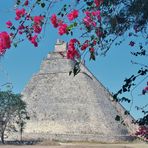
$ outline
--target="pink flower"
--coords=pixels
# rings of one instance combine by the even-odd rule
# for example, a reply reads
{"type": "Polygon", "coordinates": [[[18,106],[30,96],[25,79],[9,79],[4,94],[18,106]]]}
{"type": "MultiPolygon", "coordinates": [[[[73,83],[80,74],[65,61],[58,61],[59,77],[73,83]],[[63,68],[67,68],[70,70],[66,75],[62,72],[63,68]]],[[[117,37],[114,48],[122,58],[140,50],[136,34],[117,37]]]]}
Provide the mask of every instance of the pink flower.
{"type": "Polygon", "coordinates": [[[10,33],[10,37],[13,37],[15,35],[12,33],[10,33]]]}
{"type": "Polygon", "coordinates": [[[20,35],[24,33],[21,31],[18,32],[20,35]]]}
{"type": "Polygon", "coordinates": [[[61,24],[58,30],[59,34],[62,35],[66,33],[67,33],[67,24],[61,24]]]}
{"type": "Polygon", "coordinates": [[[144,90],[148,91],[148,87],[147,85],[144,89],[144,90]]]}
{"type": "Polygon", "coordinates": [[[31,19],[30,15],[27,15],[26,18],[26,20],[30,20],[31,19]]]}
{"type": "Polygon", "coordinates": [[[104,0],[94,0],[94,2],[96,6],[97,7],[98,7],[102,4],[104,0]]]}
{"type": "Polygon", "coordinates": [[[24,8],[20,9],[16,9],[16,15],[15,19],[18,20],[23,16],[27,13],[26,12],[24,8]]]}
{"type": "Polygon", "coordinates": [[[36,25],[34,25],[33,28],[35,33],[39,33],[43,30],[42,29],[40,26],[36,25]]]}
{"type": "Polygon", "coordinates": [[[94,52],[94,48],[92,47],[90,48],[89,49],[90,52],[94,52]]]}
{"type": "Polygon", "coordinates": [[[26,0],[24,3],[25,6],[28,6],[29,2],[30,1],[26,0]]]}
{"type": "Polygon", "coordinates": [[[92,26],[96,27],[96,22],[93,21],[91,24],[92,24],[92,26]]]}
{"type": "Polygon", "coordinates": [[[97,41],[95,39],[93,42],[93,45],[96,45],[97,43],[97,41]]]}
{"type": "Polygon", "coordinates": [[[90,41],[86,40],[81,47],[81,50],[87,50],[85,49],[89,46],[89,42],[90,41]]]}
{"type": "Polygon", "coordinates": [[[39,46],[38,45],[37,40],[36,42],[37,36],[38,35],[34,35],[34,36],[29,38],[29,41],[33,44],[34,44],[35,47],[39,46]]]}
{"type": "Polygon", "coordinates": [[[34,16],[33,20],[34,22],[33,28],[35,33],[40,33],[42,30],[42,26],[41,28],[42,22],[42,20],[45,18],[42,16],[34,16]]]}
{"type": "Polygon", "coordinates": [[[71,21],[78,17],[78,10],[73,10],[72,12],[67,15],[68,19],[71,21]]]}
{"type": "Polygon", "coordinates": [[[50,19],[51,21],[51,22],[56,29],[58,27],[58,23],[57,16],[54,14],[53,14],[50,19]]]}
{"type": "Polygon", "coordinates": [[[68,45],[67,56],[68,59],[74,59],[75,57],[79,58],[80,56],[79,52],[75,49],[75,43],[76,43],[80,44],[78,40],[76,39],[71,39],[68,45]]]}
{"type": "Polygon", "coordinates": [[[93,11],[92,14],[94,17],[95,15],[100,22],[101,19],[101,15],[100,10],[96,11],[93,11]]]}
{"type": "Polygon", "coordinates": [[[90,11],[85,11],[85,15],[90,17],[91,14],[90,11]]]}
{"type": "Polygon", "coordinates": [[[99,37],[100,37],[104,34],[103,33],[100,28],[97,28],[95,31],[96,35],[99,37]]]}
{"type": "Polygon", "coordinates": [[[41,25],[42,21],[44,18],[43,16],[34,16],[33,20],[35,24],[41,25]]]}
{"type": "Polygon", "coordinates": [[[0,54],[3,54],[6,50],[7,49],[11,47],[11,43],[9,34],[6,32],[1,32],[0,35],[0,54]]]}
{"type": "Polygon", "coordinates": [[[12,26],[12,22],[10,20],[6,22],[7,28],[13,27],[12,26]]]}
{"type": "Polygon", "coordinates": [[[85,27],[90,27],[91,25],[91,23],[92,21],[90,17],[86,16],[83,20],[85,25],[87,26],[85,27]]]}
{"type": "Polygon", "coordinates": [[[18,28],[18,30],[23,30],[25,28],[24,25],[20,25],[18,28]]]}

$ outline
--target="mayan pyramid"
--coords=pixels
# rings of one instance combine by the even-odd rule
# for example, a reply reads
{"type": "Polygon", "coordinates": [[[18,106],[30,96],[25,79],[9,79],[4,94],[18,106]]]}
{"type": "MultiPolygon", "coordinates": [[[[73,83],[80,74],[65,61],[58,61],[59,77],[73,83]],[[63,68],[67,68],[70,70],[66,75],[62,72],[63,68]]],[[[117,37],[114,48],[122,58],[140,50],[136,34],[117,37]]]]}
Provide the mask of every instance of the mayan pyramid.
{"type": "Polygon", "coordinates": [[[97,79],[93,75],[82,63],[81,66],[81,72],[77,76],[69,75],[69,71],[73,68],[75,62],[66,58],[66,52],[67,44],[61,41],[57,41],[54,51],[48,54],[46,59],[44,59],[41,65],[39,72],[32,77],[30,81],[27,85],[22,93],[23,95],[23,99],[27,102],[27,106],[29,113],[30,119],[27,123],[24,135],[27,135],[28,138],[37,138],[52,139],[62,141],[94,141],[111,142],[118,141],[129,140],[131,132],[133,132],[133,126],[131,123],[133,119],[131,116],[124,115],[125,110],[119,103],[114,101],[111,95],[97,79]],[[115,120],[116,115],[121,115],[125,120],[126,126],[115,120]]]}

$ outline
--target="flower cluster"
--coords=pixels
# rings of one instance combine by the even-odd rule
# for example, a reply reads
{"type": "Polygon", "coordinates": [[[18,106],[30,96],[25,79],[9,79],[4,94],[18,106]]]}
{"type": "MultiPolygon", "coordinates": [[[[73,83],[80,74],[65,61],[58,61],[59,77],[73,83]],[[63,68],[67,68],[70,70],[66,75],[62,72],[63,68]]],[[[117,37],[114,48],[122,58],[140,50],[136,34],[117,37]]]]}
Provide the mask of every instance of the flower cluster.
{"type": "Polygon", "coordinates": [[[96,6],[97,7],[98,7],[102,4],[104,0],[94,0],[94,2],[96,6]]]}
{"type": "Polygon", "coordinates": [[[67,15],[68,19],[71,21],[78,17],[78,10],[73,10],[72,12],[67,15]]]}
{"type": "Polygon", "coordinates": [[[97,43],[97,41],[96,40],[92,40],[92,41],[87,40],[82,44],[81,48],[82,52],[83,50],[87,50],[85,49],[89,47],[89,51],[92,52],[94,52],[94,47],[97,43]]]}
{"type": "Polygon", "coordinates": [[[11,47],[11,42],[9,34],[6,32],[1,32],[0,35],[0,55],[4,54],[6,50],[7,49],[11,47]]]}
{"type": "Polygon", "coordinates": [[[22,23],[19,27],[18,25],[18,32],[20,35],[24,33],[24,31],[25,33],[27,29],[28,31],[28,26],[24,26],[22,23]]]}
{"type": "Polygon", "coordinates": [[[40,33],[42,30],[42,22],[44,18],[43,16],[34,16],[33,21],[34,23],[33,28],[35,33],[40,33]]]}
{"type": "Polygon", "coordinates": [[[59,23],[58,22],[57,16],[54,14],[53,14],[50,19],[52,24],[55,28],[57,28],[59,23]]]}
{"type": "Polygon", "coordinates": [[[92,27],[90,26],[96,27],[97,24],[95,20],[96,17],[98,21],[101,21],[101,17],[100,12],[99,10],[95,11],[91,11],[93,12],[87,11],[85,11],[85,15],[86,15],[83,20],[84,23],[87,28],[92,27]]]}
{"type": "Polygon", "coordinates": [[[13,24],[12,23],[10,20],[6,22],[7,28],[11,28],[13,24]]]}
{"type": "Polygon", "coordinates": [[[145,139],[146,140],[148,140],[148,128],[144,126],[140,126],[139,129],[135,134],[137,136],[139,136],[145,139]]]}
{"type": "Polygon", "coordinates": [[[75,47],[76,45],[75,46],[76,43],[80,44],[78,40],[76,39],[72,39],[69,41],[67,53],[67,58],[70,59],[74,59],[75,57],[79,58],[80,56],[79,52],[78,51],[75,47]]]}
{"type": "Polygon", "coordinates": [[[86,50],[87,47],[89,47],[89,41],[87,40],[82,44],[81,49],[82,50],[86,50]]]}
{"type": "Polygon", "coordinates": [[[37,35],[35,35],[30,37],[29,36],[29,40],[36,48],[38,46],[37,37],[37,35]]]}
{"type": "Polygon", "coordinates": [[[55,14],[54,13],[51,17],[51,19],[50,19],[53,26],[56,28],[58,27],[58,33],[61,35],[66,34],[68,32],[68,28],[67,24],[66,24],[59,20],[55,14]]]}
{"type": "Polygon", "coordinates": [[[15,20],[20,20],[22,16],[23,17],[26,13],[26,12],[24,8],[20,9],[16,9],[16,15],[15,20]]]}
{"type": "Polygon", "coordinates": [[[68,30],[67,27],[68,27],[67,24],[62,24],[60,25],[59,26],[58,33],[61,35],[65,34],[65,32],[66,34],[68,30]]]}

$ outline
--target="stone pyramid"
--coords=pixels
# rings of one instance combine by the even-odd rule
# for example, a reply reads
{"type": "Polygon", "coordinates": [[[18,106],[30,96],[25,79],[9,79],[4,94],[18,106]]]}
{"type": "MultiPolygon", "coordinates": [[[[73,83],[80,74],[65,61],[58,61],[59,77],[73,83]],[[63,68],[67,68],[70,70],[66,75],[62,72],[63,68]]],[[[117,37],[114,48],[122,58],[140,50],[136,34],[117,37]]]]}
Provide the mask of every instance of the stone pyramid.
{"type": "Polygon", "coordinates": [[[27,107],[30,115],[30,119],[27,123],[24,136],[25,134],[29,138],[37,138],[52,139],[62,141],[93,141],[110,142],[128,140],[131,138],[130,134],[134,129],[131,123],[133,119],[130,115],[126,116],[124,115],[125,109],[118,103],[113,101],[113,99],[111,95],[97,79],[93,75],[82,63],[81,66],[81,72],[77,76],[69,75],[69,71],[71,70],[74,65],[73,61],[66,58],[66,52],[67,44],[63,42],[58,40],[55,46],[55,50],[47,55],[47,59],[44,59],[41,65],[40,71],[32,77],[30,81],[27,85],[22,93],[23,94],[23,98],[27,103],[27,107]],[[126,126],[123,125],[115,120],[116,115],[121,115],[125,120],[126,126]]]}

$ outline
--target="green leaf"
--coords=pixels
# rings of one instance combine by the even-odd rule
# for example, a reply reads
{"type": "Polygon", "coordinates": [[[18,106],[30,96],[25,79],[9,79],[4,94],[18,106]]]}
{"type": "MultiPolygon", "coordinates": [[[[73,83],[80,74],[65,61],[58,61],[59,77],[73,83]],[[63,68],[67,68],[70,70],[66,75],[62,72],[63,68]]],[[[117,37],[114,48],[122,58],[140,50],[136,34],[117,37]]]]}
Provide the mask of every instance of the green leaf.
{"type": "Polygon", "coordinates": [[[69,77],[72,73],[72,72],[71,70],[69,73],[69,77]]]}
{"type": "Polygon", "coordinates": [[[125,111],[124,113],[125,115],[129,115],[130,114],[129,111],[125,111]]]}
{"type": "Polygon", "coordinates": [[[115,118],[116,121],[120,121],[121,119],[121,118],[118,114],[115,118]]]}
{"type": "Polygon", "coordinates": [[[17,43],[15,43],[12,45],[16,48],[17,47],[17,43]]]}
{"type": "Polygon", "coordinates": [[[45,3],[41,3],[41,7],[44,8],[45,7],[45,3]]]}
{"type": "Polygon", "coordinates": [[[17,0],[16,4],[19,5],[20,4],[20,0],[17,0]]]}
{"type": "Polygon", "coordinates": [[[90,60],[94,60],[95,62],[95,56],[94,52],[91,52],[90,56],[90,60]]]}
{"type": "Polygon", "coordinates": [[[87,5],[90,6],[95,2],[92,1],[90,2],[86,2],[87,5]]]}
{"type": "Polygon", "coordinates": [[[39,5],[41,2],[41,0],[36,0],[36,1],[39,5]]]}
{"type": "Polygon", "coordinates": [[[73,36],[73,32],[72,31],[70,32],[71,36],[73,36]]]}
{"type": "Polygon", "coordinates": [[[75,28],[77,26],[77,22],[74,22],[73,25],[75,28]]]}

